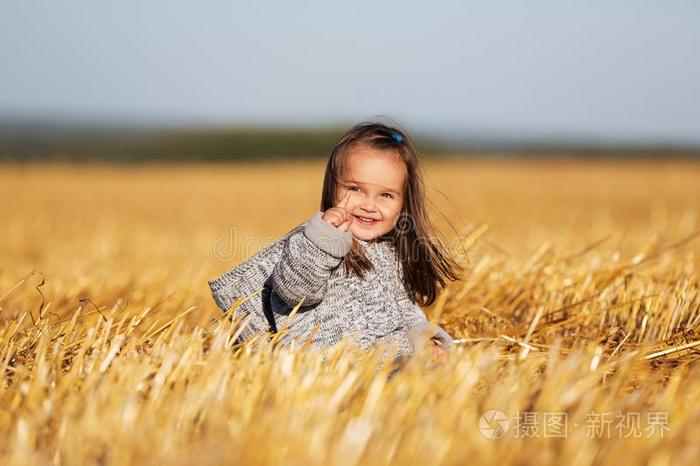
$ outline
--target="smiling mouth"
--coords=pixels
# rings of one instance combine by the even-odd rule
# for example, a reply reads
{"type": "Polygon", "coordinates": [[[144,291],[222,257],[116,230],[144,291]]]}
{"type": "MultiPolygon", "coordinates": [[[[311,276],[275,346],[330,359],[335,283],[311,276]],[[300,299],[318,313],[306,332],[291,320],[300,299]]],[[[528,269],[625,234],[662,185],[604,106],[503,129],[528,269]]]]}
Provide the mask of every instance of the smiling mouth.
{"type": "Polygon", "coordinates": [[[365,217],[354,215],[355,219],[361,224],[370,226],[379,223],[379,219],[373,219],[365,217]]]}

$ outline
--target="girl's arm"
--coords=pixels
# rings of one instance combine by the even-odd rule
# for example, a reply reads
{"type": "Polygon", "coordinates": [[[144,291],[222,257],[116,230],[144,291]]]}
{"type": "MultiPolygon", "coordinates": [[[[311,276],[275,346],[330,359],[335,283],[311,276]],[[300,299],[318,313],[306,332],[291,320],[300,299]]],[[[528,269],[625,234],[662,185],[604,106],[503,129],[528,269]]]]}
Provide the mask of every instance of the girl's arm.
{"type": "MultiPolygon", "coordinates": [[[[425,344],[430,340],[437,340],[439,346],[447,350],[451,348],[453,344],[451,336],[443,329],[439,325],[428,322],[421,322],[407,328],[399,328],[385,335],[378,338],[374,343],[376,345],[380,343],[391,344],[396,344],[398,349],[397,356],[404,357],[409,357],[421,353],[425,350],[425,344]]],[[[437,343],[431,343],[432,346],[437,343]]]]}
{"type": "Polygon", "coordinates": [[[304,228],[291,235],[284,245],[280,259],[274,268],[271,276],[273,290],[289,307],[293,308],[304,298],[302,308],[316,304],[322,300],[325,294],[329,278],[333,270],[339,266],[343,258],[352,247],[352,234],[349,230],[342,231],[321,219],[323,212],[319,211],[305,224],[304,228]]]}
{"type": "Polygon", "coordinates": [[[420,343],[421,338],[435,339],[440,342],[441,346],[447,349],[451,348],[453,338],[441,327],[434,323],[429,322],[425,314],[419,304],[412,302],[403,288],[400,294],[398,301],[406,321],[408,338],[415,349],[420,343]]]}
{"type": "Polygon", "coordinates": [[[401,281],[402,269],[399,269],[398,295],[397,300],[399,307],[403,314],[407,327],[410,327],[416,324],[427,322],[428,320],[421,307],[410,299],[401,281]]]}
{"type": "Polygon", "coordinates": [[[425,344],[427,340],[431,340],[435,344],[437,344],[445,349],[450,349],[453,344],[453,337],[440,326],[431,322],[424,322],[413,325],[407,329],[407,337],[413,346],[414,350],[418,351],[425,344]]]}
{"type": "Polygon", "coordinates": [[[396,344],[398,349],[397,356],[406,357],[410,357],[414,352],[413,344],[411,342],[405,329],[399,328],[383,336],[377,338],[375,344],[384,343],[388,345],[393,343],[396,344]]]}
{"type": "Polygon", "coordinates": [[[408,300],[402,307],[404,311],[404,316],[406,320],[407,326],[410,327],[416,324],[423,323],[427,322],[428,320],[426,316],[421,307],[417,304],[408,300]]]}

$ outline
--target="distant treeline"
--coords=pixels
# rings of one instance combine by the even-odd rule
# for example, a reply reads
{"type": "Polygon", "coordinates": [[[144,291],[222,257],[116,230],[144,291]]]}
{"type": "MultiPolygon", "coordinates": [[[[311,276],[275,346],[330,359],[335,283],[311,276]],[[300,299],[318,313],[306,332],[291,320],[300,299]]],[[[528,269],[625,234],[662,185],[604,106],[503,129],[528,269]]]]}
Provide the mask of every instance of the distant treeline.
{"type": "MultiPolygon", "coordinates": [[[[221,162],[272,159],[299,159],[327,157],[335,143],[347,128],[207,128],[109,128],[103,127],[0,124],[0,159],[27,162],[54,160],[110,162],[171,162],[186,161],[221,162]]],[[[533,155],[634,158],[672,157],[683,158],[700,158],[700,150],[669,147],[605,147],[579,144],[533,143],[464,142],[446,141],[435,138],[414,135],[416,145],[421,153],[427,157],[459,154],[464,156],[495,154],[514,157],[533,155]]]]}
{"type": "Polygon", "coordinates": [[[250,160],[266,158],[291,158],[318,157],[329,152],[343,131],[331,129],[314,130],[296,129],[235,128],[229,129],[142,129],[87,128],[83,129],[40,129],[16,131],[0,131],[0,158],[30,161],[54,159],[82,161],[101,160],[130,162],[147,161],[213,161],[250,160]]]}

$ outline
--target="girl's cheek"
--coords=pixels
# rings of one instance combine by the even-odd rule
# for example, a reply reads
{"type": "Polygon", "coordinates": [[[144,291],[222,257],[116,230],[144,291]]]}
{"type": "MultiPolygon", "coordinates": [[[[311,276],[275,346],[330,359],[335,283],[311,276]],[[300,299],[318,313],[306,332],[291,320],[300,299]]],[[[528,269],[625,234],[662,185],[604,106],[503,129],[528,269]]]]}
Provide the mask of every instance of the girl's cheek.
{"type": "Polygon", "coordinates": [[[396,227],[399,222],[400,218],[400,210],[398,211],[393,213],[393,216],[392,225],[396,227]]]}

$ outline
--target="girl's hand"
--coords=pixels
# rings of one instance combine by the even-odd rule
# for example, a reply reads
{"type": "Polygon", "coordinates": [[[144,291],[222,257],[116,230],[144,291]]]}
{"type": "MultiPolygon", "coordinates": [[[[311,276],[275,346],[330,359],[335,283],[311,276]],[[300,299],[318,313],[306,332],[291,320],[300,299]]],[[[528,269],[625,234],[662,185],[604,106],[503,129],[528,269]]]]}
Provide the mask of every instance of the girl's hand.
{"type": "Polygon", "coordinates": [[[448,354],[448,350],[435,341],[436,340],[431,339],[429,344],[430,348],[430,356],[433,361],[442,363],[446,361],[448,354]]]}
{"type": "Polygon", "coordinates": [[[354,218],[352,214],[347,210],[347,206],[350,196],[350,191],[347,191],[345,196],[336,206],[326,210],[321,218],[327,223],[337,228],[342,231],[347,231],[354,218]]]}
{"type": "Polygon", "coordinates": [[[407,335],[414,349],[414,353],[418,356],[427,353],[430,358],[434,361],[441,362],[445,362],[447,358],[448,352],[452,345],[452,337],[443,329],[439,325],[429,322],[421,322],[410,327],[407,331],[407,335]]]}

